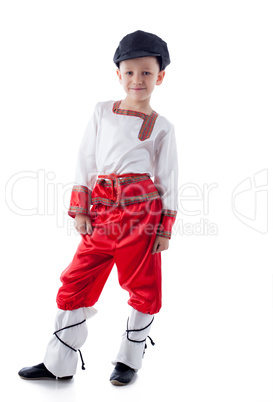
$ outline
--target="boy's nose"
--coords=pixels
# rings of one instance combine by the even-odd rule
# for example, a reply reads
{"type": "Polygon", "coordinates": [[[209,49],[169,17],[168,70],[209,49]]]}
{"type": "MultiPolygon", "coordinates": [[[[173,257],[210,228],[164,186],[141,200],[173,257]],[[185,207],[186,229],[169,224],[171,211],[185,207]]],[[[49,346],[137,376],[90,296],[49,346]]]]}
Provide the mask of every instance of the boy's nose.
{"type": "Polygon", "coordinates": [[[142,83],[143,81],[143,80],[140,74],[135,74],[134,77],[134,84],[137,85],[142,83]]]}

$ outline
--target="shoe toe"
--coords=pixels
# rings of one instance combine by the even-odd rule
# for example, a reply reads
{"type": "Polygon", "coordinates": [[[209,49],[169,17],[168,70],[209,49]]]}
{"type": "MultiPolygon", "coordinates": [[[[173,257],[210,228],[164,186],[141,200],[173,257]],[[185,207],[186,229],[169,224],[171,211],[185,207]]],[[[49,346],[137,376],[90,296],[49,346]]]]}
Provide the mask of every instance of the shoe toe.
{"type": "Polygon", "coordinates": [[[47,370],[43,363],[42,363],[35,366],[27,367],[21,369],[18,373],[21,378],[26,379],[36,379],[51,378],[56,379],[56,378],[52,373],[47,370]]]}
{"type": "Polygon", "coordinates": [[[130,383],[133,378],[135,374],[135,370],[134,370],[127,366],[121,363],[117,363],[117,364],[114,370],[111,375],[110,380],[110,382],[114,385],[126,385],[130,383]]]}

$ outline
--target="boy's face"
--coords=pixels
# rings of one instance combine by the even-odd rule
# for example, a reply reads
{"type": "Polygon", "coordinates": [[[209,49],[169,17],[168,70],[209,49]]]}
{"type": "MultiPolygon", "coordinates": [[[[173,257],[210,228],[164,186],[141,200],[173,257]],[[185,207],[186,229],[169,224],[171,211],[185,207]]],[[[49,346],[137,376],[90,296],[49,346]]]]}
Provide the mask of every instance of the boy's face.
{"type": "Polygon", "coordinates": [[[165,75],[165,71],[160,71],[159,65],[156,57],[142,57],[138,58],[121,61],[118,69],[117,73],[120,82],[127,95],[131,100],[136,101],[142,102],[150,97],[156,85],[160,85],[162,82],[165,75]]]}

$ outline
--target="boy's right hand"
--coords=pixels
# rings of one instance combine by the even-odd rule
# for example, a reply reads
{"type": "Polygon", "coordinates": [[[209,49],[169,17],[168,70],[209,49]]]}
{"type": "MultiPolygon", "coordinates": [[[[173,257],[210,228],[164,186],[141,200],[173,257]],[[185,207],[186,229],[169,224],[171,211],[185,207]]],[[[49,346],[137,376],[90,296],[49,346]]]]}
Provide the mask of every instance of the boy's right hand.
{"type": "Polygon", "coordinates": [[[76,229],[79,233],[84,235],[88,234],[91,235],[93,230],[92,228],[91,221],[90,217],[86,215],[82,214],[76,214],[74,222],[74,225],[76,229]]]}

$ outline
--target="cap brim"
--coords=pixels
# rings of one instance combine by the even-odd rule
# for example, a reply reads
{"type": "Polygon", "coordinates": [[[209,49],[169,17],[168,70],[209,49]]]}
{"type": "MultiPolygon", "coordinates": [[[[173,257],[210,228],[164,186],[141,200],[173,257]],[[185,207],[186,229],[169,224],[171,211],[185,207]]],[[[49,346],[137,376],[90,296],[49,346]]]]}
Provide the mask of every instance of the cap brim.
{"type": "Polygon", "coordinates": [[[120,55],[115,61],[116,64],[121,62],[122,61],[136,58],[143,57],[153,57],[162,56],[158,53],[155,53],[147,51],[139,51],[141,50],[137,51],[129,52],[123,55],[120,55]]]}

